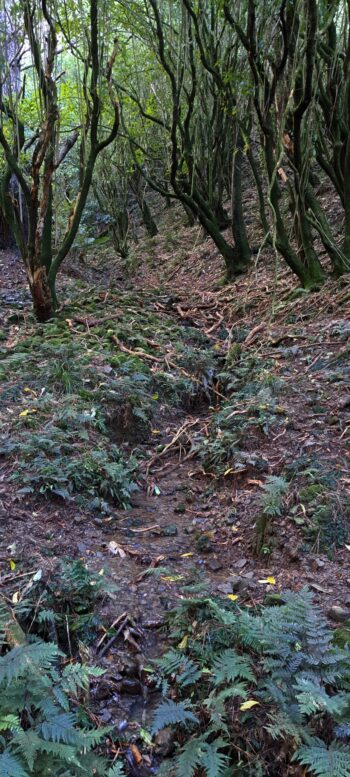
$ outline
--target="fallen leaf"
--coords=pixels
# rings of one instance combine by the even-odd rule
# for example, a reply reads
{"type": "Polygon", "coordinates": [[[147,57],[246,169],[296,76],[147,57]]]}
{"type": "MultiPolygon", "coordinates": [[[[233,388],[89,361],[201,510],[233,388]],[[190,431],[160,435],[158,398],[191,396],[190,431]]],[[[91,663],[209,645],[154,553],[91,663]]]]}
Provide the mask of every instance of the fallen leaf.
{"type": "Polygon", "coordinates": [[[35,413],[38,411],[34,408],[30,409],[27,409],[19,413],[19,417],[25,417],[29,415],[31,413],[35,413]]]}
{"type": "Polygon", "coordinates": [[[183,579],[183,575],[168,575],[167,576],[163,576],[160,578],[164,581],[169,582],[176,582],[182,579],[183,579]]]}
{"type": "Polygon", "coordinates": [[[257,581],[261,584],[267,584],[274,585],[276,584],[276,580],[275,577],[271,576],[270,576],[265,579],[261,579],[257,581]]]}
{"type": "Polygon", "coordinates": [[[189,637],[190,636],[186,634],[178,645],[178,649],[185,649],[187,646],[188,641],[189,637]]]}
{"type": "Polygon", "coordinates": [[[255,706],[260,704],[258,701],[254,700],[247,700],[247,701],[241,704],[239,709],[242,711],[245,711],[250,709],[255,706]]]}
{"type": "Polygon", "coordinates": [[[17,591],[13,594],[12,598],[12,602],[16,604],[17,602],[18,604],[19,598],[19,591],[17,591]]]}
{"type": "Polygon", "coordinates": [[[16,564],[13,559],[9,559],[9,563],[11,571],[14,571],[16,567],[16,564]]]}
{"type": "Polygon", "coordinates": [[[192,557],[193,555],[193,553],[191,552],[187,552],[189,553],[185,553],[181,554],[182,559],[183,558],[192,557]]]}
{"type": "Polygon", "coordinates": [[[130,749],[132,753],[136,764],[139,765],[142,761],[142,756],[139,750],[136,745],[132,744],[130,745],[130,749]]]}
{"type": "Polygon", "coordinates": [[[228,593],[227,598],[232,601],[236,601],[238,599],[238,595],[236,594],[229,594],[228,593]]]}

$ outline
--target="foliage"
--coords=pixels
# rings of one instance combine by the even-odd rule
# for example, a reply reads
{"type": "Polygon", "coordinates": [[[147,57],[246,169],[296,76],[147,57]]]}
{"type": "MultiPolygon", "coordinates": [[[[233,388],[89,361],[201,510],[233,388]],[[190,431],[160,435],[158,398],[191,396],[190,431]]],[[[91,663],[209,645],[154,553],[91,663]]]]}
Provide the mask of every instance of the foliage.
{"type": "MultiPolygon", "coordinates": [[[[335,646],[325,617],[313,604],[311,594],[304,590],[297,594],[289,592],[283,595],[283,604],[278,607],[266,607],[259,611],[238,610],[236,605],[223,606],[210,599],[186,600],[173,614],[173,631],[175,644],[187,633],[185,655],[181,645],[165,654],[158,663],[158,670],[165,683],[165,692],[171,695],[171,715],[163,725],[183,723],[183,704],[197,716],[197,733],[183,746],[177,760],[177,774],[182,777],[188,763],[188,775],[195,775],[199,766],[205,775],[224,774],[228,767],[230,774],[262,774],[277,775],[293,761],[307,766],[311,774],[327,777],[350,774],[350,748],[340,740],[348,740],[350,730],[349,651],[335,646]],[[190,676],[190,682],[182,680],[190,676]]],[[[164,702],[160,709],[160,719],[164,702]]]]}
{"type": "MultiPolygon", "coordinates": [[[[13,647],[0,657],[0,726],[2,733],[0,741],[0,774],[4,777],[33,776],[38,777],[51,774],[73,777],[93,770],[102,775],[106,773],[106,763],[94,755],[93,750],[105,737],[107,729],[96,730],[84,727],[79,720],[80,695],[88,689],[89,678],[100,674],[100,670],[77,664],[68,664],[61,670],[60,666],[63,655],[55,645],[37,641],[23,643],[13,647]],[[71,702],[74,698],[78,712],[72,712],[71,702]]],[[[6,633],[8,613],[2,612],[2,628],[6,633]]]]}

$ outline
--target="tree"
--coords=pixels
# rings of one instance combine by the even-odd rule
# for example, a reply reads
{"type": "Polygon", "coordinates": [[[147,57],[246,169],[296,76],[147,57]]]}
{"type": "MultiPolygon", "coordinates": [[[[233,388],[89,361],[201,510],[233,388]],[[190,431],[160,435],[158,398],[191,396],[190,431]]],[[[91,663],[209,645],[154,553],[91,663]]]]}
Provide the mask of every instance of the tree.
{"type": "Polygon", "coordinates": [[[61,7],[47,0],[20,0],[18,11],[24,30],[17,55],[21,62],[21,89],[16,99],[3,89],[9,74],[3,67],[1,74],[0,110],[1,114],[0,143],[4,158],[1,180],[0,203],[13,232],[25,266],[37,320],[45,322],[52,316],[57,306],[56,279],[60,267],[75,239],[91,185],[97,156],[116,138],[119,125],[119,105],[112,86],[112,74],[117,52],[117,42],[113,42],[109,56],[105,54],[106,46],[101,43],[102,12],[98,0],[88,0],[88,19],[82,19],[79,27],[68,22],[66,4],[61,7]],[[59,245],[55,245],[53,230],[54,221],[53,204],[55,176],[71,150],[78,144],[80,167],[76,195],[69,214],[65,231],[59,245]],[[59,81],[66,75],[60,71],[63,50],[75,62],[76,68],[82,75],[81,82],[74,84],[78,90],[78,103],[84,106],[80,116],[75,116],[75,126],[64,127],[63,117],[64,107],[59,95],[59,81]],[[27,124],[24,106],[26,88],[31,89],[37,127],[27,124]],[[20,199],[11,191],[11,181],[14,176],[24,200],[28,226],[20,211],[20,199]],[[102,120],[110,125],[107,131],[102,131],[102,120]],[[27,70],[30,76],[30,85],[26,86],[27,70]],[[108,95],[110,112],[106,107],[108,95]],[[31,55],[25,54],[27,45],[31,55]]]}

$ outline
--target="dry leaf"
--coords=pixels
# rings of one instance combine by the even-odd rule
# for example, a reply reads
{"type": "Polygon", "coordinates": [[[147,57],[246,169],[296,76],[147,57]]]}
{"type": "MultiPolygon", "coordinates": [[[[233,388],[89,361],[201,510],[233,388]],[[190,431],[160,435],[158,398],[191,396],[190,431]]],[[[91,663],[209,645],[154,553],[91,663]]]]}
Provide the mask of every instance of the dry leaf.
{"type": "Polygon", "coordinates": [[[236,601],[238,599],[238,595],[236,594],[229,594],[228,593],[227,598],[232,601],[236,601]]]}
{"type": "Polygon", "coordinates": [[[239,709],[242,711],[244,711],[248,710],[257,705],[259,705],[259,702],[255,700],[247,700],[247,701],[241,704],[239,709]]]}
{"type": "Polygon", "coordinates": [[[185,649],[187,646],[188,641],[189,637],[190,636],[186,634],[178,645],[178,649],[185,649]]]}

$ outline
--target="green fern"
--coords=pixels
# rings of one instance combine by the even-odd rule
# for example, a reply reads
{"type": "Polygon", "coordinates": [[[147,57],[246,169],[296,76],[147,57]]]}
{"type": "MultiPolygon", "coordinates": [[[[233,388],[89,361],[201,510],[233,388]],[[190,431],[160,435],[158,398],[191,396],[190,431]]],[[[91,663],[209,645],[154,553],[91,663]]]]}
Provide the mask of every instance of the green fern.
{"type": "Polygon", "coordinates": [[[315,740],[312,746],[306,746],[299,748],[293,757],[293,760],[308,768],[317,777],[350,777],[350,747],[346,745],[333,742],[328,749],[326,744],[320,740],[315,740]]]}
{"type": "Polygon", "coordinates": [[[233,649],[228,649],[216,658],[214,660],[212,669],[214,682],[217,685],[228,682],[233,682],[237,679],[247,680],[249,682],[256,682],[252,667],[252,662],[249,657],[240,655],[233,649]]]}
{"type": "Polygon", "coordinates": [[[198,720],[185,703],[176,703],[168,698],[158,706],[155,712],[152,723],[152,732],[156,733],[167,726],[172,725],[187,725],[188,723],[197,724],[198,720]]]}
{"type": "Polygon", "coordinates": [[[25,771],[19,760],[12,753],[6,750],[0,754],[0,777],[30,777],[29,772],[25,771]]]}
{"type": "Polygon", "coordinates": [[[183,749],[176,762],[177,777],[193,777],[196,771],[200,767],[204,772],[207,777],[222,777],[228,765],[228,758],[224,753],[220,752],[222,748],[227,748],[227,742],[220,738],[208,743],[204,736],[189,741],[183,749]]]}

